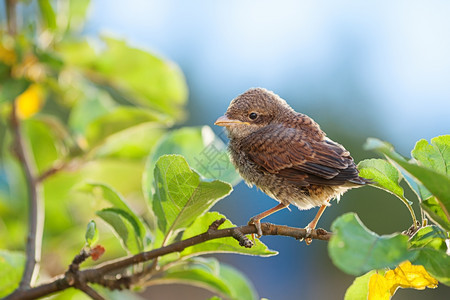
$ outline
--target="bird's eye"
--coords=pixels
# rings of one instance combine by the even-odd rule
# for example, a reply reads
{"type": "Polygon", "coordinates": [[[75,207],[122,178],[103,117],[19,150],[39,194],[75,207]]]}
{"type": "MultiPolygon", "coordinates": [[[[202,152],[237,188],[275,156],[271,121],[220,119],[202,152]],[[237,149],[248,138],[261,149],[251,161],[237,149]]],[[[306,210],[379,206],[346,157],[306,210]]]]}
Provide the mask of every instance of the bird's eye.
{"type": "Polygon", "coordinates": [[[258,117],[257,113],[253,112],[249,114],[249,118],[252,120],[254,120],[258,117]]]}

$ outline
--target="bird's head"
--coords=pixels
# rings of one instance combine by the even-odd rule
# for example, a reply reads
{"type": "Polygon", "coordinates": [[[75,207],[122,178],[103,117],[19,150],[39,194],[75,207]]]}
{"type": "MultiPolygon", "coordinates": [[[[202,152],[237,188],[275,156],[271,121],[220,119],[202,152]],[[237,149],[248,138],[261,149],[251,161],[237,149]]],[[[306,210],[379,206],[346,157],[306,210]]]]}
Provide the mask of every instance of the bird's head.
{"type": "Polygon", "coordinates": [[[225,115],[220,117],[216,120],[215,125],[224,126],[227,130],[230,138],[244,138],[263,127],[275,123],[281,123],[290,115],[295,113],[291,107],[284,100],[274,93],[263,88],[251,88],[231,101],[225,115]]]}

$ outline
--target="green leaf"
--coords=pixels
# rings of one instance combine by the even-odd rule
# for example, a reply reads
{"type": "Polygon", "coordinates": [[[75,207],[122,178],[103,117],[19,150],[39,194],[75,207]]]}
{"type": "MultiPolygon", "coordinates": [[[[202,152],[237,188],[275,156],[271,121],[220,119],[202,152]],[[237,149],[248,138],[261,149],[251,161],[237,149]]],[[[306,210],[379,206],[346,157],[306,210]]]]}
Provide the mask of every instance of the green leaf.
{"type": "Polygon", "coordinates": [[[103,75],[113,81],[116,86],[121,86],[130,93],[135,95],[134,101],[139,104],[147,105],[169,115],[176,116],[180,116],[180,110],[187,100],[187,86],[183,75],[180,69],[172,62],[166,61],[140,49],[130,47],[126,42],[109,37],[104,37],[103,39],[107,45],[106,49],[95,62],[95,69],[103,75]]]}
{"type": "Polygon", "coordinates": [[[115,189],[119,190],[128,195],[137,193],[141,187],[141,181],[144,165],[142,161],[136,160],[108,159],[99,159],[97,160],[91,160],[89,164],[84,165],[82,171],[84,178],[91,182],[102,182],[114,187],[115,189]]]}
{"type": "Polygon", "coordinates": [[[9,101],[10,102],[11,102],[16,99],[16,97],[23,93],[29,86],[31,82],[27,80],[22,78],[23,79],[8,79],[1,84],[0,87],[0,103],[9,101]]]}
{"type": "Polygon", "coordinates": [[[372,270],[365,274],[356,278],[355,279],[352,284],[347,290],[345,294],[344,300],[348,300],[367,299],[369,291],[369,285],[370,277],[378,271],[372,270]]]}
{"type": "Polygon", "coordinates": [[[369,138],[366,143],[365,148],[368,150],[375,150],[385,155],[397,164],[413,177],[420,183],[424,185],[436,198],[442,205],[442,208],[447,220],[450,222],[450,178],[447,176],[425,167],[420,166],[406,161],[403,157],[393,150],[393,147],[387,143],[374,138],[369,138]]]}
{"type": "Polygon", "coordinates": [[[90,247],[98,241],[99,233],[98,235],[98,230],[96,224],[94,220],[92,220],[88,223],[85,235],[85,240],[87,245],[90,247]]]}
{"type": "Polygon", "coordinates": [[[430,219],[435,223],[439,225],[443,228],[448,231],[450,231],[450,222],[447,218],[442,208],[439,204],[439,203],[434,196],[422,201],[420,204],[430,219]]]}
{"type": "MultiPolygon", "coordinates": [[[[57,19],[52,18],[54,23],[53,29],[57,27],[58,35],[64,36],[65,40],[68,37],[72,36],[76,33],[80,32],[83,26],[86,19],[86,15],[91,1],[89,0],[65,0],[62,5],[56,1],[46,0],[42,2],[57,2],[56,11],[57,19]]],[[[55,12],[46,12],[48,8],[52,9],[49,3],[44,7],[46,10],[45,12],[47,15],[52,13],[54,16],[55,12]]]]}
{"type": "Polygon", "coordinates": [[[215,258],[210,258],[206,259],[202,258],[198,258],[194,259],[191,259],[186,262],[176,265],[166,271],[162,278],[152,281],[158,283],[178,282],[197,286],[205,288],[222,295],[228,299],[235,299],[244,300],[259,299],[253,286],[247,278],[239,271],[227,265],[220,263],[215,258]]]}
{"type": "Polygon", "coordinates": [[[232,191],[232,188],[230,184],[218,180],[210,181],[205,181],[200,178],[200,175],[191,169],[184,158],[179,155],[166,155],[159,158],[156,164],[154,172],[155,184],[155,194],[153,198],[153,210],[158,219],[158,226],[165,236],[166,242],[173,233],[186,228],[197,218],[209,210],[209,208],[232,191]]]}
{"type": "Polygon", "coordinates": [[[26,257],[23,252],[16,251],[0,250],[0,297],[4,297],[14,291],[18,286],[22,275],[26,257]]]}
{"type": "Polygon", "coordinates": [[[410,247],[414,249],[423,248],[430,248],[446,252],[447,248],[445,241],[447,238],[447,233],[437,226],[432,225],[430,226],[426,226],[417,231],[414,235],[409,241],[410,247]]]}
{"type": "Polygon", "coordinates": [[[95,120],[108,113],[112,111],[116,105],[108,93],[95,89],[84,87],[84,95],[75,104],[71,109],[68,123],[71,129],[77,134],[85,136],[89,124],[95,120]]]}
{"type": "Polygon", "coordinates": [[[415,260],[411,261],[414,265],[423,265],[430,274],[441,282],[447,285],[450,285],[450,255],[447,254],[447,246],[446,241],[448,238],[448,233],[436,226],[427,226],[420,229],[409,241],[410,247],[418,252],[418,255],[415,260]]]}
{"type": "MultiPolygon", "coordinates": [[[[417,142],[414,148],[411,153],[412,157],[416,160],[419,165],[426,167],[435,171],[442,174],[449,176],[450,174],[450,135],[439,136],[431,139],[431,145],[424,139],[417,142]]],[[[432,195],[422,184],[418,184],[419,193],[423,199],[427,199],[432,195]]]]}
{"type": "Polygon", "coordinates": [[[100,157],[104,158],[107,157],[116,158],[139,159],[146,157],[154,148],[159,140],[167,130],[159,125],[152,123],[145,123],[121,131],[110,136],[100,146],[95,149],[94,153],[96,158],[100,157]]]}
{"type": "Polygon", "coordinates": [[[329,254],[334,264],[343,271],[349,274],[355,275],[359,275],[374,269],[379,269],[389,267],[394,267],[403,261],[413,259],[417,253],[408,251],[407,247],[408,243],[408,236],[400,234],[395,234],[384,236],[380,236],[369,230],[362,224],[356,214],[352,213],[347,213],[335,220],[332,225],[332,230],[334,234],[330,241],[328,246],[329,254]]]}
{"type": "Polygon", "coordinates": [[[134,221],[133,217],[125,211],[121,209],[117,208],[106,208],[96,212],[96,214],[100,217],[106,222],[111,225],[115,232],[118,236],[121,242],[124,249],[128,251],[132,254],[136,254],[142,251],[144,247],[142,238],[139,234],[139,227],[134,221]]]}
{"type": "Polygon", "coordinates": [[[362,177],[373,180],[375,182],[371,185],[384,190],[393,194],[399,198],[407,207],[410,212],[413,222],[413,224],[416,224],[416,218],[413,210],[411,206],[412,203],[405,198],[403,188],[398,184],[402,178],[401,174],[398,169],[391,164],[387,161],[382,159],[369,159],[362,161],[358,164],[358,168],[362,177]]]}
{"type": "Polygon", "coordinates": [[[121,195],[110,186],[101,183],[97,183],[89,182],[91,183],[86,183],[77,187],[77,191],[86,193],[90,194],[98,199],[102,199],[107,201],[115,207],[123,210],[127,212],[131,215],[134,215],[138,221],[138,219],[127,205],[125,201],[121,195]]]}
{"type": "Polygon", "coordinates": [[[123,243],[130,252],[135,253],[143,249],[143,242],[146,232],[144,225],[134,212],[130,209],[121,195],[111,187],[107,185],[98,183],[87,183],[77,188],[78,191],[90,194],[99,199],[107,200],[113,207],[102,210],[96,213],[113,227],[121,238],[123,243]]]}
{"type": "Polygon", "coordinates": [[[221,180],[236,185],[241,179],[229,159],[225,144],[217,137],[209,126],[201,127],[185,127],[169,132],[161,139],[156,148],[148,159],[145,173],[143,178],[144,182],[144,194],[151,200],[152,186],[145,183],[153,182],[153,172],[155,164],[158,158],[165,154],[178,154],[183,155],[191,167],[207,178],[212,178],[221,180]]]}
{"type": "Polygon", "coordinates": [[[432,139],[430,144],[424,139],[418,141],[415,146],[411,153],[412,157],[422,166],[430,168],[439,173],[446,175],[450,175],[450,135],[439,136],[432,139]]]}
{"type": "MultiPolygon", "coordinates": [[[[239,245],[238,241],[231,237],[228,237],[219,239],[212,240],[186,248],[181,253],[181,257],[194,256],[211,253],[236,253],[250,255],[266,256],[266,257],[278,254],[276,251],[269,250],[267,246],[258,239],[255,240],[253,248],[245,248],[239,245]]],[[[182,240],[186,239],[206,232],[211,224],[215,221],[225,217],[217,212],[208,212],[196,219],[183,233],[182,240]]],[[[228,219],[221,226],[221,228],[227,228],[236,227],[228,219]]]]}
{"type": "Polygon", "coordinates": [[[58,50],[65,58],[68,63],[78,67],[85,73],[87,77],[111,93],[113,97],[117,94],[134,103],[146,106],[178,120],[183,115],[183,107],[187,100],[188,91],[184,76],[179,68],[174,63],[160,58],[140,49],[130,47],[126,42],[108,37],[103,38],[106,45],[100,53],[96,53],[89,43],[85,41],[71,41],[58,45],[58,50]]]}
{"type": "MultiPolygon", "coordinates": [[[[128,158],[133,159],[145,157],[154,147],[165,131],[165,126],[154,122],[144,122],[125,129],[116,128],[111,131],[119,130],[114,133],[107,133],[105,137],[98,136],[93,139],[98,139],[94,144],[101,143],[93,149],[91,153],[97,158],[99,157],[128,158]]],[[[97,130],[103,130],[103,126],[102,122],[110,122],[114,123],[114,119],[111,115],[117,106],[107,93],[94,89],[85,88],[84,92],[85,96],[76,103],[72,109],[69,120],[69,126],[76,133],[79,144],[83,145],[87,142],[85,139],[90,123],[97,130]],[[109,120],[104,120],[110,118],[109,120]]],[[[130,120],[128,124],[135,122],[134,117],[134,113],[130,111],[129,116],[130,120]]],[[[113,124],[114,127],[120,124],[113,124]]]]}
{"type": "Polygon", "coordinates": [[[38,171],[46,170],[55,163],[54,162],[65,157],[68,151],[67,147],[64,142],[64,139],[67,138],[64,125],[59,122],[56,118],[47,118],[43,119],[35,118],[25,120],[24,124],[25,130],[30,143],[38,171]]]}
{"type": "Polygon", "coordinates": [[[66,39],[56,44],[55,47],[56,52],[60,54],[65,62],[67,67],[76,67],[89,70],[95,59],[97,59],[98,55],[94,49],[87,40],[80,40],[66,39]]]}
{"type": "Polygon", "coordinates": [[[362,161],[358,164],[359,174],[360,176],[374,181],[373,186],[377,187],[386,191],[390,192],[395,195],[401,199],[405,201],[403,188],[398,184],[402,178],[399,171],[387,161],[382,159],[368,159],[362,161]]]}
{"type": "Polygon", "coordinates": [[[56,53],[39,48],[35,48],[37,49],[34,49],[36,55],[40,63],[44,64],[52,69],[56,71],[60,71],[64,66],[64,62],[62,60],[56,53]]]}
{"type": "Polygon", "coordinates": [[[45,27],[52,30],[56,29],[56,16],[52,6],[51,5],[49,0],[38,0],[39,8],[41,16],[43,20],[42,24],[45,24],[45,27]]]}
{"type": "Polygon", "coordinates": [[[238,270],[232,267],[222,263],[221,262],[220,267],[219,277],[227,284],[231,291],[231,295],[230,295],[232,299],[259,299],[256,291],[253,285],[247,277],[242,273],[238,270]]]}
{"type": "MultiPolygon", "coordinates": [[[[405,181],[411,190],[412,190],[419,200],[420,201],[422,201],[423,197],[421,197],[421,194],[419,184],[403,169],[398,170],[400,171],[405,181]]],[[[428,197],[432,195],[428,191],[429,195],[428,197]]],[[[423,185],[420,184],[420,186],[424,188],[423,185]]]]}
{"type": "Polygon", "coordinates": [[[86,135],[88,142],[92,145],[96,145],[107,137],[122,130],[141,124],[153,122],[161,122],[162,120],[160,115],[158,115],[151,111],[135,107],[117,107],[116,109],[96,119],[87,126],[86,135]]]}

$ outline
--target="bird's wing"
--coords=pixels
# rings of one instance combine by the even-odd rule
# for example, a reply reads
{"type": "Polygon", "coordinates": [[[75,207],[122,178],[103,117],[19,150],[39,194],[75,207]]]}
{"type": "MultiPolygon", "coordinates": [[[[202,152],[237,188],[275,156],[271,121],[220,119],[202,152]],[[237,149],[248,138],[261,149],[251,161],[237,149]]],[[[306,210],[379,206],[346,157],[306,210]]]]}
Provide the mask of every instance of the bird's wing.
{"type": "Polygon", "coordinates": [[[265,171],[282,177],[296,184],[304,186],[311,184],[334,185],[340,185],[348,182],[352,182],[358,184],[364,184],[363,180],[358,176],[358,172],[351,156],[342,146],[326,138],[322,138],[315,140],[305,135],[302,130],[294,128],[288,128],[282,125],[269,125],[249,136],[242,142],[244,152],[248,154],[249,158],[261,167],[265,171]]]}

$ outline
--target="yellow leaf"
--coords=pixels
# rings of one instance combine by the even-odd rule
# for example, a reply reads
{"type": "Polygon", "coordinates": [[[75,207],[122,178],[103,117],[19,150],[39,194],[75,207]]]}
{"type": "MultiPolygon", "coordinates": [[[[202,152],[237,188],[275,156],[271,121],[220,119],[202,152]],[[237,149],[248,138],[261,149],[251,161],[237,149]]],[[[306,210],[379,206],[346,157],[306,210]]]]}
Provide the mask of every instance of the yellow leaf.
{"type": "Polygon", "coordinates": [[[386,280],[384,276],[377,273],[374,273],[370,278],[369,283],[369,287],[368,300],[389,300],[391,295],[389,291],[390,289],[390,283],[386,280]]]}
{"type": "Polygon", "coordinates": [[[40,110],[43,104],[44,100],[44,93],[43,89],[40,85],[36,84],[32,84],[21,94],[16,98],[17,114],[20,119],[26,119],[30,117],[36,113],[40,110]]]}
{"type": "Polygon", "coordinates": [[[412,265],[409,261],[405,261],[393,270],[387,271],[384,276],[377,274],[372,275],[369,282],[369,292],[368,299],[372,300],[379,299],[390,299],[399,287],[404,288],[425,289],[426,287],[431,288],[437,288],[438,281],[430,275],[428,273],[422,265],[412,265]]]}
{"type": "Polygon", "coordinates": [[[392,296],[399,287],[404,288],[412,288],[421,290],[427,288],[437,288],[438,281],[429,274],[422,265],[412,265],[409,261],[405,261],[396,268],[396,269],[386,272],[385,277],[387,280],[393,282],[393,286],[389,289],[392,296]]]}

